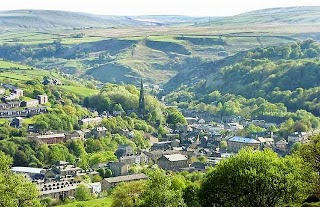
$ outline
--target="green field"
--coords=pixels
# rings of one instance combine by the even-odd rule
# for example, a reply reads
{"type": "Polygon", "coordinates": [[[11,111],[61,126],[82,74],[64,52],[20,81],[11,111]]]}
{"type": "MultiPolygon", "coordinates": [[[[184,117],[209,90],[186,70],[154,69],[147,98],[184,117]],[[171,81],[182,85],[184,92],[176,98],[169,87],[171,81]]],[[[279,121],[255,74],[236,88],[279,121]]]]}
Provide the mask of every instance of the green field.
{"type": "Polygon", "coordinates": [[[61,86],[57,86],[62,89],[73,93],[79,96],[85,97],[86,96],[90,96],[98,93],[99,91],[100,90],[96,90],[84,87],[85,86],[70,86],[65,85],[61,86]]]}
{"type": "Polygon", "coordinates": [[[105,197],[107,198],[96,199],[88,201],[80,201],[67,204],[57,206],[60,207],[110,207],[112,203],[112,197],[105,197]]]}
{"type": "Polygon", "coordinates": [[[20,64],[7,61],[3,60],[0,60],[0,69],[14,69],[12,68],[19,69],[29,69],[32,67],[24,65],[20,64]]]}

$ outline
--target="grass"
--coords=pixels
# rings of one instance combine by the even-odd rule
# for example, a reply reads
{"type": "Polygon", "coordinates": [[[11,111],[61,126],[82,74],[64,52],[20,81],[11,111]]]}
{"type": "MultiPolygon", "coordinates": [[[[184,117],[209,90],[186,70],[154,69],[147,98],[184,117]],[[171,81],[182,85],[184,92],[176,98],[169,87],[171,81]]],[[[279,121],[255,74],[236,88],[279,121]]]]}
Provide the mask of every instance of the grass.
{"type": "Polygon", "coordinates": [[[57,86],[60,88],[64,90],[75,94],[82,97],[89,96],[96,94],[100,91],[98,90],[92,89],[82,86],[73,86],[63,85],[61,86],[57,86]]]}
{"type": "Polygon", "coordinates": [[[161,42],[168,42],[181,44],[185,42],[182,40],[178,40],[176,39],[172,36],[149,36],[147,39],[149,40],[161,42]]]}
{"type": "Polygon", "coordinates": [[[97,199],[92,200],[88,201],[80,201],[67,204],[57,206],[60,207],[111,207],[112,201],[112,197],[109,196],[109,197],[97,199]]]}
{"type": "Polygon", "coordinates": [[[29,69],[32,67],[20,64],[7,61],[3,60],[0,60],[0,69],[10,69],[14,68],[19,69],[17,68],[22,69],[29,69]]]}

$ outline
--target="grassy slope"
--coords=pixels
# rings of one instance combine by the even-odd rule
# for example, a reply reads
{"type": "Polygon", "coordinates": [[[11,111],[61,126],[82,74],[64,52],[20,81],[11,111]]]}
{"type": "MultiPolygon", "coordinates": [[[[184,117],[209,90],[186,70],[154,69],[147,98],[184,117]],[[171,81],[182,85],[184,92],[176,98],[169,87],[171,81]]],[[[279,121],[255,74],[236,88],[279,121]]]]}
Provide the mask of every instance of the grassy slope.
{"type": "Polygon", "coordinates": [[[111,207],[112,201],[112,197],[108,197],[104,198],[98,199],[87,201],[80,201],[67,204],[57,206],[60,207],[92,207],[111,207]]]}
{"type": "MultiPolygon", "coordinates": [[[[148,82],[155,84],[162,84],[166,82],[180,71],[186,69],[188,70],[199,66],[198,62],[190,61],[187,59],[200,59],[203,61],[209,61],[221,59],[227,56],[231,56],[241,51],[259,47],[266,47],[272,45],[278,45],[310,37],[315,38],[320,40],[320,36],[316,35],[317,29],[317,16],[320,16],[315,12],[310,12],[313,8],[293,9],[279,12],[279,9],[275,10],[259,11],[240,15],[239,20],[242,23],[229,24],[232,19],[228,18],[220,21],[226,23],[197,26],[156,27],[139,27],[99,28],[59,31],[36,31],[12,32],[0,34],[0,44],[8,43],[10,44],[19,43],[27,46],[38,47],[37,44],[44,43],[51,43],[59,39],[63,45],[76,48],[74,51],[86,50],[87,57],[75,58],[52,58],[35,61],[33,66],[46,69],[56,68],[60,69],[64,72],[74,74],[80,76],[87,74],[92,76],[97,79],[103,81],[136,83],[141,78],[148,82]],[[280,18],[287,16],[291,18],[293,14],[303,18],[307,18],[307,20],[301,20],[298,26],[291,24],[284,23],[280,24],[265,24],[270,13],[280,18]],[[106,48],[100,51],[94,51],[97,46],[105,44],[105,40],[111,39],[119,40],[114,42],[116,46],[123,41],[136,41],[132,44],[127,44],[124,48],[114,51],[112,44],[106,48]],[[109,61],[97,63],[95,61],[99,56],[100,53],[110,53],[114,59],[111,65],[109,61]],[[223,40],[223,44],[215,43],[209,39],[219,39],[223,40]],[[81,38],[75,38],[74,36],[82,32],[85,36],[81,38]],[[253,20],[257,22],[254,24],[246,24],[253,20]],[[252,18],[258,14],[262,16],[258,18],[252,18]],[[82,43],[92,43],[88,51],[88,44],[82,43]],[[304,24],[311,24],[301,26],[302,22],[304,24]],[[241,24],[246,23],[245,27],[241,24]],[[87,73],[88,69],[92,71],[87,73]],[[314,17],[314,21],[310,20],[314,17]],[[260,22],[264,24],[257,24],[260,22]]],[[[275,23],[278,18],[274,18],[275,23]]],[[[317,11],[317,7],[313,9],[317,11]]]]}
{"type": "Polygon", "coordinates": [[[72,92],[73,93],[81,97],[90,96],[98,93],[100,91],[98,90],[91,89],[83,86],[77,85],[79,86],[73,85],[74,86],[67,85],[63,85],[61,86],[57,86],[60,88],[66,91],[72,92]]]}

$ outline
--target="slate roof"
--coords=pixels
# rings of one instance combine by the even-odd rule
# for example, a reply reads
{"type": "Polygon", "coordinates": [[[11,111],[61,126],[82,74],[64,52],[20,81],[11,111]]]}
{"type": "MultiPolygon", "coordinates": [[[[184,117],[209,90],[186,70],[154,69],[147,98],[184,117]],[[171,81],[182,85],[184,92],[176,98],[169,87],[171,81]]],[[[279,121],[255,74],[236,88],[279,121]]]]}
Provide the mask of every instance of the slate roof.
{"type": "Polygon", "coordinates": [[[165,158],[172,162],[179,161],[181,161],[188,160],[188,159],[185,155],[179,154],[174,154],[170,155],[164,155],[165,158]]]}
{"type": "Polygon", "coordinates": [[[13,167],[10,169],[14,172],[24,173],[39,174],[43,174],[45,171],[45,169],[40,168],[24,167],[13,167]]]}
{"type": "Polygon", "coordinates": [[[143,179],[147,179],[147,176],[145,174],[141,173],[139,174],[135,174],[123,176],[119,176],[115,177],[105,178],[104,180],[108,182],[109,183],[116,183],[130,181],[143,179]]]}
{"type": "Polygon", "coordinates": [[[236,136],[231,138],[227,141],[236,142],[244,143],[253,144],[259,144],[260,142],[256,140],[251,138],[241,137],[236,136]]]}

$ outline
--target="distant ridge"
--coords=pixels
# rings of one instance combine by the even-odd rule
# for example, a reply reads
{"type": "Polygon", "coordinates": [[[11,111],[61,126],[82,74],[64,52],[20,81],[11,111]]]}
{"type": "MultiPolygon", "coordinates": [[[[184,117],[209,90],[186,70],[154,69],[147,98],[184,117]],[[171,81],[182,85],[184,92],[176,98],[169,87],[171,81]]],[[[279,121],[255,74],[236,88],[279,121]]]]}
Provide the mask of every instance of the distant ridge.
{"type": "Polygon", "coordinates": [[[159,15],[155,16],[107,16],[98,15],[76,12],[45,10],[12,10],[10,11],[0,11],[0,29],[10,30],[19,29],[35,30],[48,29],[72,29],[95,28],[125,27],[157,26],[170,25],[186,23],[192,23],[206,19],[205,17],[201,18],[181,16],[163,16],[159,15]]]}
{"type": "Polygon", "coordinates": [[[214,26],[229,25],[229,26],[242,24],[273,25],[279,25],[308,24],[320,24],[320,6],[307,6],[305,7],[290,7],[272,8],[253,11],[229,17],[226,17],[218,19],[213,19],[212,21],[200,24],[200,25],[205,26],[214,26]]]}

